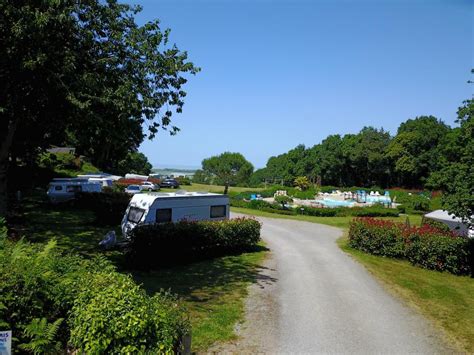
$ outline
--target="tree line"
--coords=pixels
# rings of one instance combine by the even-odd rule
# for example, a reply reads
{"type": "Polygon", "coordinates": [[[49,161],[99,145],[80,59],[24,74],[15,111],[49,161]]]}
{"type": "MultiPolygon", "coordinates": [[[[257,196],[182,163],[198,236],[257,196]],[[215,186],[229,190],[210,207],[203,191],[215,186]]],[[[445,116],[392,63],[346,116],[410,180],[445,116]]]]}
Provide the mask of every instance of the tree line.
{"type": "Polygon", "coordinates": [[[436,178],[450,161],[464,154],[461,142],[468,140],[467,145],[472,144],[472,133],[468,127],[472,122],[473,100],[468,100],[459,108],[457,126],[453,128],[433,116],[422,116],[407,120],[400,125],[394,137],[382,128],[364,127],[358,134],[330,135],[320,143],[310,147],[300,145],[281,155],[270,157],[265,167],[256,171],[249,177],[248,184],[254,186],[267,182],[274,182],[286,185],[293,185],[294,180],[300,176],[305,176],[314,183],[344,187],[358,186],[365,187],[379,186],[383,188],[390,187],[420,188],[427,187],[436,187],[436,178]]]}

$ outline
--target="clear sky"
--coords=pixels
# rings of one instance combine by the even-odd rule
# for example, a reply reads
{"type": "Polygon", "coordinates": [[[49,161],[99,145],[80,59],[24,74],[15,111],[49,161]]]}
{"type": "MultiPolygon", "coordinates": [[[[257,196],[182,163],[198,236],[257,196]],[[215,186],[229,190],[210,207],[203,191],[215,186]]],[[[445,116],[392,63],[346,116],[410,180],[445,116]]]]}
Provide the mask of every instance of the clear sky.
{"type": "Polygon", "coordinates": [[[421,115],[434,115],[453,126],[457,109],[464,100],[471,97],[474,86],[467,84],[474,61],[473,26],[474,22],[473,1],[469,0],[323,0],[133,0],[145,8],[138,18],[140,23],[155,18],[160,19],[163,26],[171,28],[171,42],[189,53],[190,59],[203,70],[190,79],[185,89],[188,94],[182,114],[174,116],[174,123],[182,130],[175,137],[161,131],[153,141],[146,141],[140,148],[155,166],[200,166],[201,159],[227,151],[240,152],[257,167],[263,167],[270,156],[283,153],[301,143],[311,147],[330,134],[356,133],[364,126],[382,127],[394,134],[401,121],[421,115]]]}

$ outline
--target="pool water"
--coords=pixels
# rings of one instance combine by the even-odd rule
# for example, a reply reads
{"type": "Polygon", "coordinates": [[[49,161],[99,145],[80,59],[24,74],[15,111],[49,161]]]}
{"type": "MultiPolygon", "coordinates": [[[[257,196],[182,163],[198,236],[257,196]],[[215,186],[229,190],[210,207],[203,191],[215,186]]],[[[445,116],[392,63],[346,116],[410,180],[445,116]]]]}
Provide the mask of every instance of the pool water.
{"type": "Polygon", "coordinates": [[[342,201],[329,199],[325,198],[326,199],[314,201],[323,204],[324,206],[331,207],[351,207],[354,205],[355,201],[350,200],[342,201]]]}

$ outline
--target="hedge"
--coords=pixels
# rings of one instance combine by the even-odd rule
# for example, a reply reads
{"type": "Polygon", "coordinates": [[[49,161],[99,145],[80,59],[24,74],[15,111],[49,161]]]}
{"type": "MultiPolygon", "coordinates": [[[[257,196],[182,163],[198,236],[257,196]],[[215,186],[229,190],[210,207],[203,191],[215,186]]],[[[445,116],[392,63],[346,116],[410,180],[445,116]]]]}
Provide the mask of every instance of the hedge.
{"type": "Polygon", "coordinates": [[[349,232],[349,246],[371,254],[390,257],[407,259],[414,265],[433,270],[444,271],[459,275],[471,274],[473,270],[474,253],[473,249],[474,241],[454,233],[425,224],[420,227],[410,227],[404,224],[367,218],[357,218],[351,222],[349,232]]]}
{"type": "Polygon", "coordinates": [[[183,221],[176,223],[167,223],[148,225],[140,225],[132,230],[126,252],[126,259],[130,268],[141,269],[150,269],[159,266],[178,264],[220,256],[238,253],[249,250],[256,246],[260,240],[260,232],[261,226],[259,222],[253,219],[245,218],[238,218],[229,220],[217,221],[183,221]]]}
{"type": "Polygon", "coordinates": [[[79,193],[76,200],[76,205],[81,208],[93,211],[95,215],[97,223],[105,225],[120,225],[122,219],[126,209],[131,199],[131,195],[124,192],[95,192],[93,193],[79,193]]]}
{"type": "Polygon", "coordinates": [[[340,217],[344,216],[365,217],[398,217],[400,212],[396,209],[385,208],[381,206],[359,207],[347,207],[327,208],[301,207],[284,209],[281,205],[276,203],[272,204],[262,200],[257,200],[247,201],[236,199],[231,199],[231,206],[253,209],[274,213],[289,215],[301,214],[305,215],[323,217],[340,217]]]}
{"type": "MultiPolygon", "coordinates": [[[[44,245],[33,245],[23,241],[9,242],[4,235],[0,237],[0,268],[2,272],[2,281],[0,285],[0,329],[12,329],[15,338],[13,348],[36,353],[52,353],[54,348],[59,353],[73,352],[82,353],[173,353],[181,346],[180,341],[189,330],[189,322],[185,311],[173,296],[162,292],[151,298],[139,287],[135,284],[130,276],[118,273],[112,265],[104,258],[97,258],[86,260],[78,256],[60,255],[56,250],[54,241],[44,245]]],[[[0,224],[0,234],[4,233],[0,224]]]]}

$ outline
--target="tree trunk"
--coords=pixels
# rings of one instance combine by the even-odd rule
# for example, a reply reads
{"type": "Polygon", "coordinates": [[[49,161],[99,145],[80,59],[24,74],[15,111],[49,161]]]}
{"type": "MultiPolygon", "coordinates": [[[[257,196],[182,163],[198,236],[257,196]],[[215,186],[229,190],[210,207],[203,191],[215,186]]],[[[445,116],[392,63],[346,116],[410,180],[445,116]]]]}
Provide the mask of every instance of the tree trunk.
{"type": "MultiPolygon", "coordinates": [[[[8,199],[7,180],[10,152],[15,132],[19,122],[19,118],[18,117],[8,123],[6,135],[2,137],[2,141],[0,147],[0,217],[6,216],[8,208],[7,203],[8,199]]],[[[1,117],[0,118],[5,119],[5,116],[1,117]]]]}
{"type": "Polygon", "coordinates": [[[225,185],[224,194],[226,195],[228,192],[229,185],[227,182],[225,185]]]}
{"type": "Polygon", "coordinates": [[[7,200],[8,196],[7,191],[7,181],[8,163],[8,159],[0,159],[0,217],[5,217],[7,212],[7,200]]]}

